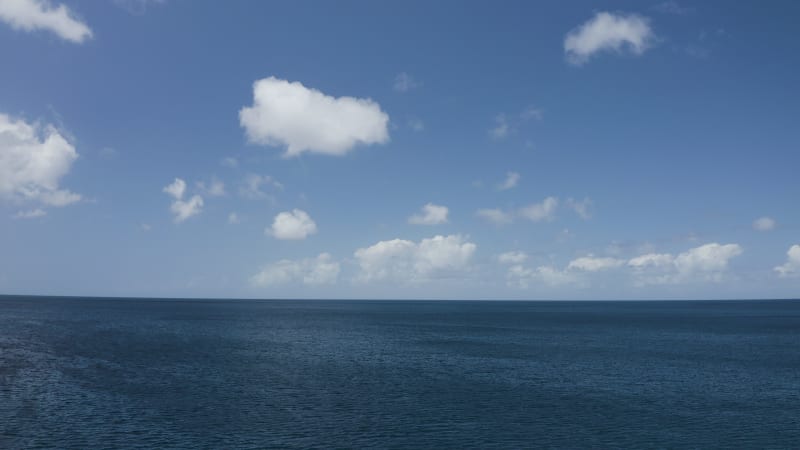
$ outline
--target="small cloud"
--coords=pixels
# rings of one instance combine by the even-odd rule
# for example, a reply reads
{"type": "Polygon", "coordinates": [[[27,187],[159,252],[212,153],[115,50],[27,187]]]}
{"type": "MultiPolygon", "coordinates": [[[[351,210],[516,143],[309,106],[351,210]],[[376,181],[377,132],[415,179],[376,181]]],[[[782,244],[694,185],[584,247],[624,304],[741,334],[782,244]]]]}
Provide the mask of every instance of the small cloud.
{"type": "Polygon", "coordinates": [[[265,234],[270,235],[279,240],[302,240],[318,231],[316,224],[306,212],[299,209],[295,209],[291,211],[282,212],[275,216],[272,226],[265,231],[265,234]]]}
{"type": "Polygon", "coordinates": [[[501,254],[497,256],[498,261],[502,264],[520,264],[526,261],[528,257],[526,253],[519,251],[510,251],[501,254]]]}
{"type": "Polygon", "coordinates": [[[140,223],[140,229],[144,232],[148,232],[152,230],[152,226],[151,225],[146,223],[142,223],[141,225],[140,223]]]}
{"type": "Polygon", "coordinates": [[[755,220],[752,225],[753,229],[759,231],[769,231],[774,229],[776,225],[776,221],[769,217],[762,217],[755,220]]]}
{"type": "Polygon", "coordinates": [[[497,190],[508,190],[516,187],[521,177],[519,173],[510,171],[507,172],[505,180],[501,183],[497,185],[497,190]]]}
{"type": "Polygon", "coordinates": [[[226,195],[225,187],[224,183],[215,177],[212,177],[211,181],[207,184],[201,181],[196,183],[197,188],[200,192],[204,193],[209,196],[213,197],[217,197],[226,195]]]}
{"type": "Polygon", "coordinates": [[[608,257],[595,257],[591,254],[587,256],[578,258],[570,261],[567,267],[568,270],[577,270],[591,272],[596,272],[620,267],[625,264],[625,260],[608,257]]]}
{"type": "Polygon", "coordinates": [[[171,212],[175,215],[174,219],[175,223],[180,223],[193,216],[199,214],[202,210],[204,203],[203,198],[198,195],[192,196],[188,201],[184,201],[183,198],[186,191],[186,184],[184,180],[179,178],[175,178],[174,182],[163,188],[163,192],[173,197],[174,200],[170,207],[171,212]]]}
{"type": "Polygon", "coordinates": [[[240,124],[244,129],[249,142],[261,145],[285,147],[284,157],[295,157],[307,152],[343,156],[359,145],[383,144],[389,141],[388,123],[390,118],[380,107],[378,103],[369,98],[335,97],[327,95],[318,90],[309,88],[298,82],[292,82],[272,77],[256,80],[253,86],[253,105],[241,108],[239,115],[240,124]]]}
{"type": "Polygon", "coordinates": [[[641,55],[650,47],[656,38],[649,24],[649,20],[645,17],[634,14],[623,15],[606,12],[598,12],[593,18],[568,33],[564,41],[564,49],[567,60],[570,64],[578,66],[585,64],[593,56],[602,52],[611,52],[618,53],[628,52],[634,55],[641,55]]]}
{"type": "Polygon", "coordinates": [[[20,211],[12,216],[13,219],[30,219],[42,217],[46,216],[47,212],[42,209],[37,208],[32,210],[20,211]]]}
{"type": "Polygon", "coordinates": [[[509,224],[513,222],[513,214],[496,208],[492,209],[484,208],[486,209],[480,209],[476,211],[476,215],[496,225],[504,225],[509,224]]]}
{"type": "Polygon", "coordinates": [[[250,281],[253,286],[264,287],[290,283],[300,282],[305,285],[336,284],[340,271],[340,264],[332,259],[331,255],[327,253],[322,253],[315,258],[309,258],[297,260],[290,260],[286,259],[264,266],[258,273],[251,277],[250,281]]]}
{"type": "MultiPolygon", "coordinates": [[[[7,115],[0,113],[0,201],[7,200],[13,203],[31,202],[49,206],[64,206],[80,201],[81,195],[59,188],[60,180],[69,173],[72,165],[78,157],[75,147],[55,125],[42,125],[36,122],[30,123],[20,119],[16,120],[7,115]]],[[[1,6],[9,3],[0,1],[1,6]]]]}
{"type": "Polygon", "coordinates": [[[800,245],[792,245],[787,252],[787,258],[786,263],[780,266],[777,266],[773,269],[782,277],[793,277],[800,276],[800,245]]]}
{"type": "Polygon", "coordinates": [[[581,219],[586,220],[591,218],[590,208],[592,204],[591,200],[587,197],[582,200],[578,201],[571,198],[567,199],[567,207],[571,209],[577,213],[581,219]]]}
{"type": "Polygon", "coordinates": [[[437,235],[432,238],[424,239],[417,243],[409,240],[397,239],[382,241],[365,248],[360,248],[353,254],[361,269],[356,278],[357,282],[389,281],[418,283],[437,278],[456,277],[468,270],[470,261],[477,247],[474,243],[467,241],[465,237],[458,235],[443,236],[437,235]]]}
{"type": "Polygon", "coordinates": [[[0,2],[0,20],[6,23],[16,30],[29,31],[44,30],[52,32],[62,39],[75,43],[81,43],[92,37],[92,30],[82,21],[64,4],[53,4],[48,1],[40,0],[5,0],[0,2]]]}
{"type": "Polygon", "coordinates": [[[629,260],[626,264],[633,269],[637,277],[636,283],[640,285],[657,284],[671,284],[702,281],[721,282],[730,260],[744,252],[739,244],[726,244],[710,243],[690,249],[675,256],[668,253],[652,253],[638,256],[629,260]]]}
{"type": "Polygon", "coordinates": [[[519,215],[533,222],[548,221],[554,220],[555,212],[559,202],[557,198],[553,197],[547,197],[540,203],[532,204],[519,210],[519,215]]]}
{"type": "Polygon", "coordinates": [[[495,118],[496,123],[494,127],[489,130],[490,136],[497,140],[503,139],[508,136],[511,130],[511,127],[508,120],[504,114],[498,114],[495,118]]]}
{"type": "Polygon", "coordinates": [[[412,76],[405,72],[402,72],[395,77],[393,85],[393,89],[398,92],[407,92],[411,90],[421,86],[421,83],[417,82],[412,76]]]}
{"type": "Polygon", "coordinates": [[[534,120],[541,120],[544,114],[542,109],[530,106],[518,114],[508,115],[504,113],[498,114],[495,118],[495,126],[489,130],[490,136],[495,139],[500,140],[505,138],[516,132],[524,123],[534,120]]]}
{"type": "Polygon", "coordinates": [[[228,215],[228,224],[239,224],[241,221],[237,213],[233,212],[228,215]]]}
{"type": "Polygon", "coordinates": [[[421,214],[417,214],[410,216],[407,223],[418,225],[435,225],[447,223],[448,219],[447,217],[449,210],[446,206],[437,205],[429,203],[422,207],[422,211],[421,214]]]}
{"type": "Polygon", "coordinates": [[[248,174],[245,177],[239,188],[239,194],[244,197],[252,199],[273,198],[271,194],[264,192],[263,187],[269,187],[275,190],[284,190],[284,185],[269,175],[248,174]]]}

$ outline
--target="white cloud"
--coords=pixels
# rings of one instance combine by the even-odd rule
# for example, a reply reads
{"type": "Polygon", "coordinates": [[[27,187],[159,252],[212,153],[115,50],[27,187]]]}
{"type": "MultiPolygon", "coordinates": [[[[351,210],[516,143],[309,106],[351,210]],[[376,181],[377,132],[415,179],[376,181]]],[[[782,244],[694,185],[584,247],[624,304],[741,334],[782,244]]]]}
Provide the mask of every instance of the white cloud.
{"type": "Polygon", "coordinates": [[[585,198],[580,201],[569,198],[567,201],[567,206],[571,209],[575,211],[583,220],[587,220],[591,218],[590,208],[592,204],[591,199],[585,198]]]}
{"type": "Polygon", "coordinates": [[[82,196],[59,188],[59,181],[70,171],[72,163],[79,157],[73,145],[52,125],[41,126],[35,123],[30,124],[22,120],[13,120],[5,114],[0,114],[0,198],[14,202],[32,201],[51,206],[63,206],[79,201],[82,196]]]}
{"type": "Polygon", "coordinates": [[[239,189],[239,194],[244,197],[253,199],[272,198],[272,195],[264,191],[261,187],[270,187],[277,190],[283,190],[284,188],[283,184],[276,180],[271,176],[267,175],[249,174],[245,176],[245,177],[239,189]]]}
{"type": "Polygon", "coordinates": [[[63,39],[76,43],[80,43],[87,39],[92,37],[92,32],[87,25],[75,17],[74,13],[64,4],[55,5],[46,0],[1,0],[0,5],[0,19],[10,25],[13,29],[26,31],[45,30],[51,31],[63,39]]]}
{"type": "Polygon", "coordinates": [[[642,255],[633,258],[628,261],[628,265],[636,270],[642,270],[648,268],[659,268],[672,266],[674,257],[670,254],[665,254],[650,253],[642,255]]]}
{"type": "Polygon", "coordinates": [[[404,72],[402,72],[396,76],[393,85],[393,90],[400,92],[407,92],[422,85],[418,82],[412,77],[412,76],[404,72]]]}
{"type": "Polygon", "coordinates": [[[360,272],[355,280],[362,282],[380,281],[419,282],[442,277],[455,276],[467,269],[477,246],[460,235],[438,236],[424,239],[417,243],[407,240],[397,239],[379,242],[369,247],[357,249],[354,255],[360,267],[360,272]]]}
{"type": "Polygon", "coordinates": [[[280,240],[301,240],[317,232],[317,225],[305,211],[298,209],[293,209],[292,211],[282,212],[275,216],[271,229],[267,229],[266,233],[280,240]]]}
{"type": "Polygon", "coordinates": [[[236,212],[231,212],[228,216],[228,224],[238,224],[242,221],[241,220],[236,212]]]}
{"type": "Polygon", "coordinates": [[[286,147],[285,157],[298,156],[305,152],[333,155],[344,155],[358,145],[382,144],[389,140],[388,127],[389,116],[381,110],[380,105],[372,100],[349,97],[332,97],[298,83],[270,77],[254,82],[254,106],[241,108],[239,115],[241,127],[244,127],[249,141],[258,144],[286,147]]]}
{"type": "Polygon", "coordinates": [[[479,209],[476,213],[476,215],[496,225],[502,225],[509,224],[513,222],[513,214],[503,211],[500,209],[479,209]]]}
{"type": "Polygon", "coordinates": [[[170,184],[163,188],[163,192],[167,193],[175,199],[178,200],[182,198],[185,192],[186,188],[186,184],[184,180],[179,178],[175,178],[174,182],[170,184]]]}
{"type": "Polygon", "coordinates": [[[503,264],[520,264],[526,261],[528,257],[526,253],[519,251],[510,251],[501,254],[497,256],[498,261],[503,264]]]}
{"type": "Polygon", "coordinates": [[[309,258],[298,260],[290,260],[286,259],[264,266],[258,273],[251,277],[251,285],[262,287],[297,282],[301,282],[306,285],[335,284],[340,272],[340,264],[332,259],[330,254],[322,253],[315,258],[309,258]]]}
{"type": "Polygon", "coordinates": [[[190,217],[199,214],[202,210],[204,203],[203,198],[198,195],[193,195],[188,201],[180,200],[175,200],[171,205],[170,210],[175,215],[174,219],[176,223],[182,222],[190,217]]]}
{"type": "Polygon", "coordinates": [[[775,220],[769,217],[762,217],[755,220],[752,225],[754,230],[761,231],[769,231],[775,228],[776,222],[775,220]]]}
{"type": "Polygon", "coordinates": [[[606,51],[613,51],[619,53],[627,51],[635,55],[639,55],[649,48],[655,37],[647,18],[634,14],[625,15],[606,12],[599,12],[590,20],[569,32],[565,37],[564,46],[566,57],[568,62],[575,65],[581,65],[585,63],[596,53],[606,51]]]}
{"type": "Polygon", "coordinates": [[[207,184],[204,182],[197,182],[197,189],[211,197],[217,197],[226,195],[225,186],[223,182],[212,176],[212,180],[207,184]]]}
{"type": "Polygon", "coordinates": [[[786,263],[780,266],[777,266],[773,269],[782,277],[789,277],[800,276],[800,245],[792,245],[787,252],[787,259],[786,263]]]}
{"type": "Polygon", "coordinates": [[[730,260],[742,253],[742,248],[737,244],[726,244],[710,243],[690,249],[675,256],[667,253],[658,254],[654,253],[642,255],[629,260],[628,264],[638,277],[637,284],[662,284],[698,281],[710,281],[719,282],[727,269],[730,260]]]}
{"type": "Polygon", "coordinates": [[[38,208],[32,210],[20,211],[12,216],[15,219],[29,219],[41,217],[45,216],[48,213],[42,209],[38,208]]]}
{"type": "Polygon", "coordinates": [[[569,270],[577,270],[591,272],[596,272],[620,267],[625,264],[625,261],[620,259],[608,257],[596,257],[589,255],[584,257],[580,257],[569,262],[567,268],[569,270]]]}
{"type": "Polygon", "coordinates": [[[192,196],[188,201],[184,201],[183,198],[186,191],[186,184],[184,180],[176,177],[172,184],[163,188],[163,191],[169,195],[174,199],[170,207],[171,212],[175,215],[174,220],[177,223],[183,222],[190,217],[199,214],[202,210],[204,203],[203,198],[198,195],[192,196]]]}
{"type": "Polygon", "coordinates": [[[505,180],[497,186],[497,190],[507,190],[516,187],[521,177],[519,173],[508,171],[505,180]]]}
{"type": "Polygon", "coordinates": [[[422,213],[413,215],[408,220],[409,224],[422,225],[434,225],[443,224],[448,222],[448,215],[449,209],[445,206],[437,205],[429,203],[422,207],[422,213]]]}
{"type": "Polygon", "coordinates": [[[555,212],[558,205],[558,199],[554,197],[547,197],[540,203],[530,205],[519,210],[519,214],[523,217],[535,222],[546,221],[550,221],[554,219],[555,212]]]}

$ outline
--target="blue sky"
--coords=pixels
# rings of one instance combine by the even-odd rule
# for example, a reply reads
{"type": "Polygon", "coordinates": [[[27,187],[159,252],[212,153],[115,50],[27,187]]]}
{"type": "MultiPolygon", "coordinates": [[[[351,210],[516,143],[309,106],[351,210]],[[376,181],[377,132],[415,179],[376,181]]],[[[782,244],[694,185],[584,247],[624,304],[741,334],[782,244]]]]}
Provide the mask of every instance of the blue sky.
{"type": "Polygon", "coordinates": [[[0,292],[13,294],[215,297],[607,299],[796,297],[800,291],[800,195],[798,143],[800,43],[795,24],[800,8],[796,2],[602,2],[285,2],[91,1],[0,0],[0,292]]]}

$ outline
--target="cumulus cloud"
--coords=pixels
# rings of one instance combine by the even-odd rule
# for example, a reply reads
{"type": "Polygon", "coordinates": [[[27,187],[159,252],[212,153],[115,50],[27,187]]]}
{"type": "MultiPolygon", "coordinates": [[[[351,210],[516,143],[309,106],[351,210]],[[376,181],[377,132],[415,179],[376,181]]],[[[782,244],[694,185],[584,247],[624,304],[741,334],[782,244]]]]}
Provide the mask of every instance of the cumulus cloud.
{"type": "Polygon", "coordinates": [[[752,225],[754,230],[761,231],[769,231],[774,229],[776,224],[775,220],[769,217],[762,217],[755,220],[752,225]]]}
{"type": "Polygon", "coordinates": [[[47,30],[54,33],[64,40],[76,43],[80,43],[92,37],[92,32],[86,24],[75,17],[74,13],[64,4],[55,5],[46,0],[2,0],[0,4],[0,19],[10,25],[13,29],[25,31],[47,30]]]}
{"type": "Polygon", "coordinates": [[[448,222],[448,215],[449,209],[445,206],[437,205],[429,203],[422,207],[421,213],[410,216],[408,220],[409,224],[422,225],[434,225],[443,224],[448,222]]]}
{"type": "Polygon", "coordinates": [[[327,253],[322,253],[315,258],[309,258],[297,260],[291,260],[285,259],[265,266],[256,274],[252,276],[250,280],[252,285],[261,287],[300,282],[306,285],[314,285],[333,284],[337,282],[340,271],[340,264],[332,259],[331,255],[327,253]]]}
{"type": "Polygon", "coordinates": [[[528,257],[526,253],[519,251],[510,251],[501,254],[497,256],[498,261],[502,264],[520,264],[526,261],[528,257]]]}
{"type": "Polygon", "coordinates": [[[632,268],[637,276],[637,284],[665,284],[698,281],[721,281],[731,259],[741,254],[743,250],[738,244],[726,244],[710,243],[690,249],[675,256],[668,253],[657,254],[653,253],[638,256],[628,261],[628,266],[632,268]]]}
{"type": "Polygon", "coordinates": [[[547,197],[540,203],[532,204],[519,210],[519,215],[534,222],[547,221],[553,220],[555,216],[555,212],[559,202],[557,198],[553,197],[547,197]]]}
{"type": "Polygon", "coordinates": [[[424,239],[417,243],[412,241],[398,239],[381,241],[369,247],[356,249],[354,255],[361,269],[356,279],[360,282],[385,281],[408,282],[420,282],[436,278],[455,276],[467,269],[477,246],[459,234],[446,236],[438,235],[432,238],[424,239]]]}
{"type": "Polygon", "coordinates": [[[186,189],[186,184],[184,180],[180,178],[176,178],[173,182],[163,188],[163,191],[169,195],[174,199],[170,207],[171,212],[175,215],[174,220],[177,224],[189,218],[198,214],[201,212],[204,204],[203,198],[199,195],[195,195],[187,200],[183,199],[186,189]]]}
{"type": "Polygon", "coordinates": [[[509,224],[513,222],[513,214],[499,209],[479,209],[476,213],[477,216],[482,218],[496,225],[502,225],[509,224]]]}
{"type": "Polygon", "coordinates": [[[786,263],[780,266],[777,266],[773,269],[782,277],[793,277],[800,276],[800,245],[792,245],[787,252],[787,259],[786,263]]]}
{"type": "Polygon", "coordinates": [[[521,177],[519,173],[511,171],[507,172],[505,180],[497,186],[497,190],[508,190],[516,187],[521,177]]]}
{"type": "Polygon", "coordinates": [[[389,141],[388,126],[389,116],[381,110],[380,105],[372,100],[350,97],[332,97],[317,90],[308,88],[300,83],[269,77],[254,82],[254,102],[252,106],[242,108],[239,114],[240,122],[250,142],[257,144],[286,147],[285,157],[299,156],[305,152],[333,155],[344,155],[358,145],[380,144],[389,141]]]}
{"type": "Polygon", "coordinates": [[[228,224],[232,224],[233,225],[241,223],[241,219],[240,218],[236,212],[231,212],[228,216],[228,224]]]}
{"type": "Polygon", "coordinates": [[[317,225],[305,211],[298,209],[293,209],[292,211],[282,212],[276,215],[271,228],[267,229],[265,233],[281,240],[301,240],[317,232],[317,225]]]}
{"type": "Polygon", "coordinates": [[[14,120],[4,114],[0,114],[0,198],[17,203],[30,201],[50,206],[63,206],[79,201],[82,196],[59,188],[60,180],[70,171],[72,164],[78,156],[73,145],[52,125],[43,126],[36,123],[31,124],[21,120],[14,120]]]}
{"type": "Polygon", "coordinates": [[[38,208],[32,210],[20,211],[12,216],[15,219],[31,219],[45,216],[48,213],[42,209],[38,208]]]}
{"type": "Polygon", "coordinates": [[[412,76],[405,72],[402,72],[396,76],[393,85],[393,89],[398,92],[407,92],[422,85],[418,82],[412,77],[412,76]]]}
{"type": "Polygon", "coordinates": [[[586,220],[591,218],[590,208],[592,203],[590,198],[585,198],[581,201],[570,198],[567,201],[567,207],[573,210],[581,219],[586,220]]]}
{"type": "Polygon", "coordinates": [[[595,257],[592,255],[587,255],[589,256],[580,257],[569,262],[567,268],[569,270],[577,270],[591,272],[596,272],[620,267],[625,264],[625,261],[620,259],[608,257],[595,257]]]}
{"type": "Polygon", "coordinates": [[[568,63],[575,65],[585,64],[594,54],[611,51],[621,53],[626,51],[638,56],[650,47],[655,38],[647,18],[634,14],[623,15],[606,12],[599,12],[591,19],[568,33],[565,38],[564,49],[568,63]]]}

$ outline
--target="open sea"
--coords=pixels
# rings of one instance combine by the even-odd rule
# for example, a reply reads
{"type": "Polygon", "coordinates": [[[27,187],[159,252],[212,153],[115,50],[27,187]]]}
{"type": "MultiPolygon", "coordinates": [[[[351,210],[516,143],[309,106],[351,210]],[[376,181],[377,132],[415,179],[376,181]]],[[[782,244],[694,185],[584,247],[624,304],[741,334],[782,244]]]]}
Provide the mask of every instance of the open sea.
{"type": "Polygon", "coordinates": [[[0,448],[432,448],[615,447],[800,448],[800,301],[547,302],[399,301],[279,301],[65,298],[0,296],[0,448]]]}

